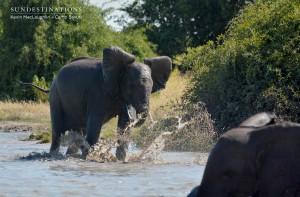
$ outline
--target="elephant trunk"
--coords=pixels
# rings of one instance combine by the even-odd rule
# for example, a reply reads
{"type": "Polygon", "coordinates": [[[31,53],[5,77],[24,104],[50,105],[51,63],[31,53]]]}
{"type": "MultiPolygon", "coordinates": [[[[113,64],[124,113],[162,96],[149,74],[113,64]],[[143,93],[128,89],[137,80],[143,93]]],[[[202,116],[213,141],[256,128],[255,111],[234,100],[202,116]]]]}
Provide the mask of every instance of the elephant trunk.
{"type": "Polygon", "coordinates": [[[145,103],[147,104],[142,104],[136,107],[137,119],[137,120],[134,125],[136,127],[141,126],[145,121],[149,113],[149,102],[145,103]]]}

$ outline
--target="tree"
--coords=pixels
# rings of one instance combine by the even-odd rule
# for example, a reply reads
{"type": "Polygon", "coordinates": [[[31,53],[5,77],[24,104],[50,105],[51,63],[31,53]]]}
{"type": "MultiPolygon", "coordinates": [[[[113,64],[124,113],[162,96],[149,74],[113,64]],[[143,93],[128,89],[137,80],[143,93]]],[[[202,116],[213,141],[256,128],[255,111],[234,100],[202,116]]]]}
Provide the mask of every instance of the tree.
{"type": "Polygon", "coordinates": [[[153,50],[155,46],[151,44],[143,34],[143,30],[139,29],[125,32],[116,32],[106,25],[103,19],[103,12],[97,7],[90,5],[87,0],[68,0],[64,1],[32,0],[3,0],[3,4],[0,7],[2,14],[0,25],[3,24],[3,35],[0,34],[0,98],[31,99],[37,99],[33,91],[21,91],[16,81],[20,80],[28,82],[33,81],[45,81],[47,85],[52,81],[55,74],[62,66],[72,59],[79,56],[87,56],[102,57],[102,49],[110,45],[117,45],[137,56],[137,59],[154,56],[153,50]],[[80,8],[80,12],[74,14],[82,17],[78,20],[66,19],[58,17],[70,15],[64,11],[53,18],[41,20],[19,19],[11,19],[11,7],[28,7],[34,7],[75,8],[80,8]],[[42,77],[46,80],[37,80],[42,77]],[[38,78],[34,78],[35,74],[38,78]]]}
{"type": "Polygon", "coordinates": [[[135,0],[134,2],[123,9],[126,12],[135,20],[135,23],[130,25],[130,28],[138,28],[142,27],[146,28],[146,33],[149,38],[149,40],[157,45],[157,53],[172,56],[179,54],[185,51],[187,47],[195,47],[205,43],[209,40],[215,40],[218,35],[224,32],[228,23],[238,12],[245,4],[246,0],[232,0],[228,1],[220,0],[203,0],[199,1],[191,0],[135,0]]]}

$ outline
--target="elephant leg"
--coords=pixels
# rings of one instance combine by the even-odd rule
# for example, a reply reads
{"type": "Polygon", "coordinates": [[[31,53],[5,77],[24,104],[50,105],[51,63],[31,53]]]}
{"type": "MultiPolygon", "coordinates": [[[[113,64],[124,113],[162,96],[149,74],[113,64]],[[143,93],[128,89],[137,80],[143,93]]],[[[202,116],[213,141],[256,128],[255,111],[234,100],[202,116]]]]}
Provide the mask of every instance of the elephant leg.
{"type": "Polygon", "coordinates": [[[58,155],[61,141],[61,132],[58,132],[52,129],[52,143],[50,149],[50,153],[52,156],[56,156],[58,155]]]}
{"type": "MultiPolygon", "coordinates": [[[[98,142],[99,137],[102,125],[103,119],[101,115],[90,115],[88,119],[87,128],[87,135],[86,139],[89,145],[92,146],[98,142]]],[[[82,155],[84,159],[88,153],[88,149],[86,148],[82,150],[82,155]]]]}
{"type": "MultiPolygon", "coordinates": [[[[126,161],[126,156],[128,151],[129,139],[128,140],[129,136],[130,135],[125,134],[124,130],[118,129],[118,146],[116,150],[116,158],[121,161],[126,161]]],[[[125,133],[129,133],[128,131],[125,133]]]]}
{"type": "Polygon", "coordinates": [[[55,90],[51,93],[50,94],[50,113],[51,117],[52,135],[52,141],[50,149],[50,154],[53,156],[58,155],[59,151],[60,144],[61,140],[61,136],[65,131],[66,130],[64,122],[63,111],[60,103],[59,96],[56,90],[55,90]]]}
{"type": "Polygon", "coordinates": [[[126,127],[128,126],[130,122],[130,118],[127,107],[125,105],[122,109],[120,116],[119,114],[118,123],[118,130],[117,128],[118,134],[118,146],[116,150],[116,158],[121,161],[126,161],[126,156],[128,151],[128,147],[129,141],[130,130],[127,130],[126,132],[126,127]]]}
{"type": "Polygon", "coordinates": [[[50,149],[50,153],[52,156],[56,156],[58,155],[61,141],[61,136],[65,131],[66,130],[65,128],[63,114],[62,109],[59,105],[59,103],[51,102],[50,103],[51,120],[52,128],[52,141],[50,149]]]}

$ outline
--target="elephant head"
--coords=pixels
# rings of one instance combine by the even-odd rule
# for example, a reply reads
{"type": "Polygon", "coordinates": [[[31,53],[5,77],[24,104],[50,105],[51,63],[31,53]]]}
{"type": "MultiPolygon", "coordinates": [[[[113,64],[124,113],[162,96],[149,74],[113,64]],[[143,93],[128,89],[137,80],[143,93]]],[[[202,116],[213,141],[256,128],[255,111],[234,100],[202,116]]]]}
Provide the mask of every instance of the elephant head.
{"type": "Polygon", "coordinates": [[[139,62],[135,61],[133,56],[125,52],[121,49],[117,47],[109,47],[103,50],[103,68],[104,78],[105,82],[110,83],[106,90],[112,95],[120,97],[127,105],[131,105],[135,108],[137,115],[138,120],[134,126],[138,126],[142,124],[145,120],[148,114],[149,110],[149,101],[151,93],[159,90],[165,88],[165,85],[170,75],[172,68],[172,63],[170,58],[165,56],[145,59],[146,64],[139,62]]]}
{"type": "Polygon", "coordinates": [[[159,90],[164,89],[167,81],[168,80],[172,70],[172,63],[169,57],[164,56],[160,57],[151,58],[147,59],[146,64],[139,62],[135,62],[131,64],[127,65],[122,85],[122,92],[121,94],[124,99],[136,109],[136,113],[141,116],[138,118],[138,122],[136,122],[135,126],[141,125],[145,120],[148,114],[149,110],[149,101],[151,93],[155,92],[159,90]]]}

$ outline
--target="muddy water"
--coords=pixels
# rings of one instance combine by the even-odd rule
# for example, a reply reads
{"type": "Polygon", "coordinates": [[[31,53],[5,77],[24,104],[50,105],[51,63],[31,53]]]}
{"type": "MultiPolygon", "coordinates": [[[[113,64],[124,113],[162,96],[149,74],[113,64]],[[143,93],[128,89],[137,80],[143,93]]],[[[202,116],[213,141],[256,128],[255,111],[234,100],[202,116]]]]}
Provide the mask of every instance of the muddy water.
{"type": "Polygon", "coordinates": [[[20,141],[30,135],[30,133],[8,133],[0,132],[0,197],[5,196],[131,196],[186,196],[195,185],[199,184],[205,167],[194,162],[199,155],[195,153],[169,153],[163,152],[155,162],[129,163],[100,163],[83,161],[79,159],[72,158],[52,161],[38,160],[19,160],[20,156],[25,156],[32,152],[39,152],[48,151],[49,144],[43,145],[32,142],[20,141]]]}

